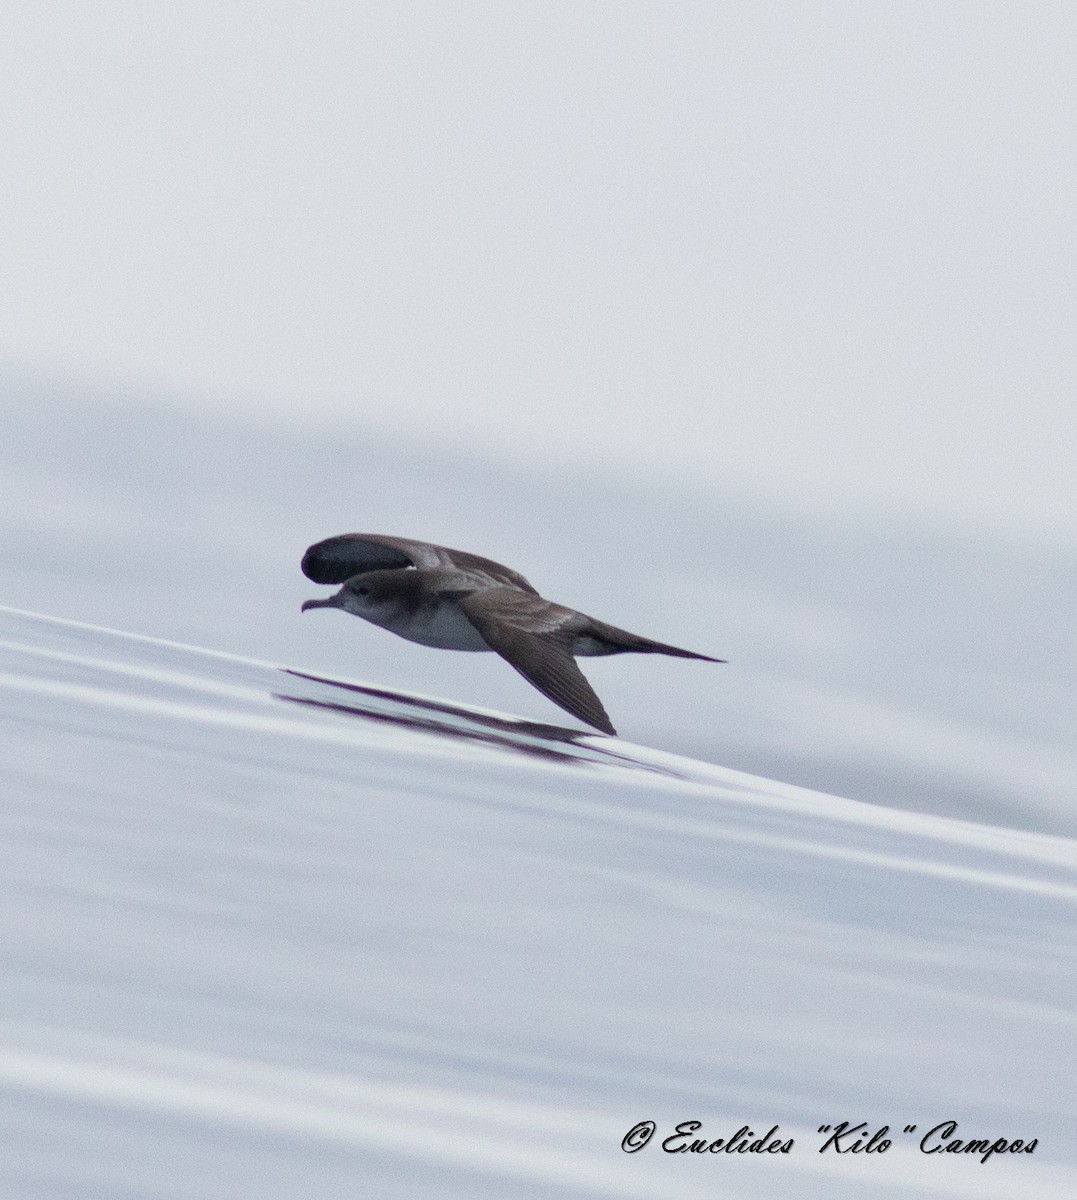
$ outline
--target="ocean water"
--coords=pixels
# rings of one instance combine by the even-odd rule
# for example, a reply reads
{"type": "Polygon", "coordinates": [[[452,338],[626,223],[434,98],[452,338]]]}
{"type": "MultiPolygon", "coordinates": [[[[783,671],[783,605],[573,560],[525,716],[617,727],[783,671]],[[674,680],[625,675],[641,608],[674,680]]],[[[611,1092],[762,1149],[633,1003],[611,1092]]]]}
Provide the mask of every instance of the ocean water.
{"type": "Polygon", "coordinates": [[[598,736],[9,609],[0,612],[0,721],[6,756],[0,844],[4,967],[0,1017],[0,1193],[20,1197],[351,1197],[652,1196],[1070,1196],[1077,1185],[1072,1066],[1077,846],[1070,840],[836,798],[598,736]],[[695,1120],[711,1141],[747,1127],[794,1143],[787,1154],[679,1154],[660,1149],[679,1123],[695,1120]],[[1039,1140],[1033,1154],[923,1154],[919,1137],[951,1119],[964,1137],[1039,1140]],[[822,1124],[889,1125],[891,1148],[868,1155],[820,1153],[822,1124]],[[652,1145],[628,1155],[621,1139],[644,1119],[658,1125],[652,1145]]]}
{"type": "Polygon", "coordinates": [[[1074,547],[914,524],[890,516],[777,512],[721,490],[685,496],[666,478],[569,477],[550,466],[459,459],[417,442],[281,431],[8,379],[0,467],[0,1195],[38,1200],[397,1197],[1071,1196],[1077,1188],[1077,1145],[1072,1138],[1076,877],[1074,547]],[[731,659],[728,666],[628,658],[585,663],[624,740],[584,732],[493,656],[426,651],[338,613],[298,613],[315,588],[297,570],[307,543],[350,528],[425,537],[490,555],[524,571],[545,594],[642,633],[731,659]],[[689,1120],[709,1142],[748,1129],[794,1142],[787,1154],[665,1153],[660,1142],[689,1120]],[[951,1119],[958,1138],[1038,1140],[1033,1154],[921,1153],[920,1137],[951,1119]],[[890,1130],[885,1152],[819,1152],[840,1121],[890,1130]],[[626,1132],[648,1119],[658,1132],[638,1154],[621,1150],[626,1132]]]}

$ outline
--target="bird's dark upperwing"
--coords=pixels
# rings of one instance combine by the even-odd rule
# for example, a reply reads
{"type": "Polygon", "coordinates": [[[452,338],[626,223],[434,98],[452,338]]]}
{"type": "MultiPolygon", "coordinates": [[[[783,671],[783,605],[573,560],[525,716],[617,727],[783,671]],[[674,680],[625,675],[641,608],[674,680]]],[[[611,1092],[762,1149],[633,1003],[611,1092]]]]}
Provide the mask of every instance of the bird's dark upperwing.
{"type": "Polygon", "coordinates": [[[461,598],[459,606],[489,646],[550,700],[580,720],[608,734],[615,735],[615,730],[599,698],[577,665],[571,651],[578,632],[571,622],[579,615],[555,605],[535,595],[509,587],[497,587],[474,592],[461,598]]]}
{"type": "Polygon", "coordinates": [[[389,568],[451,569],[488,580],[492,585],[507,585],[537,595],[532,585],[520,574],[501,564],[477,555],[420,541],[392,536],[351,533],[331,537],[312,545],[305,553],[301,566],[304,574],[314,582],[324,584],[339,584],[358,574],[389,568]]]}

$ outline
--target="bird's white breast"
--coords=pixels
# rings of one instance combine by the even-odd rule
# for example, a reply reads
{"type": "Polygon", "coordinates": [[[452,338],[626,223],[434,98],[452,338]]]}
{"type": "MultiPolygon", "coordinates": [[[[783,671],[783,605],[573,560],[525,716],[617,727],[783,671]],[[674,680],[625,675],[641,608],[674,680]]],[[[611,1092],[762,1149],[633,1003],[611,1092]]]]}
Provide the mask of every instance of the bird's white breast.
{"type": "Polygon", "coordinates": [[[490,647],[454,601],[445,600],[425,608],[407,618],[384,626],[407,640],[434,648],[468,651],[491,651],[490,647]]]}

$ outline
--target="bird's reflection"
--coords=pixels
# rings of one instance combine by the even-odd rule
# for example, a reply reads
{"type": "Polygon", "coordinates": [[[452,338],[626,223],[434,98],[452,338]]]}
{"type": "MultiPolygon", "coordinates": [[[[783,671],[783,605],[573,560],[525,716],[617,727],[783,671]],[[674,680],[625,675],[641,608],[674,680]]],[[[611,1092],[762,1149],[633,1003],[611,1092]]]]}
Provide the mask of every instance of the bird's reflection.
{"type": "Polygon", "coordinates": [[[492,745],[537,758],[578,766],[606,763],[681,778],[679,772],[642,762],[592,743],[598,740],[594,734],[538,722],[503,718],[424,698],[401,695],[390,690],[340,681],[283,667],[283,674],[348,693],[339,699],[275,692],[274,699],[450,738],[492,745]],[[386,701],[394,705],[391,710],[379,706],[376,701],[386,701]]]}

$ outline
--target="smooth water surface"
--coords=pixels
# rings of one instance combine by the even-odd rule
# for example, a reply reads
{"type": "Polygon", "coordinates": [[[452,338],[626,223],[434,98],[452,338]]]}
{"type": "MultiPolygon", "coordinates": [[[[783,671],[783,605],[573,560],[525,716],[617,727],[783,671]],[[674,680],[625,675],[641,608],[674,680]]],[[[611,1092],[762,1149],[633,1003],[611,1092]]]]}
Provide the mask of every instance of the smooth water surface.
{"type": "Polygon", "coordinates": [[[653,1197],[1071,1196],[1077,1188],[1072,1057],[1077,845],[1071,840],[835,798],[579,732],[72,623],[0,609],[0,735],[6,762],[0,816],[0,911],[4,982],[0,1006],[0,1192],[22,1198],[178,1198],[653,1197]],[[788,1155],[666,1154],[658,1141],[692,1118],[710,1139],[775,1126],[795,1143],[788,1155]],[[914,1134],[950,1118],[967,1137],[1040,1139],[1033,1155],[920,1154],[914,1134]],[[822,1123],[889,1124],[893,1146],[884,1154],[818,1154],[822,1123]],[[642,1119],[656,1120],[660,1134],[639,1154],[621,1152],[621,1137],[642,1119]]]}

